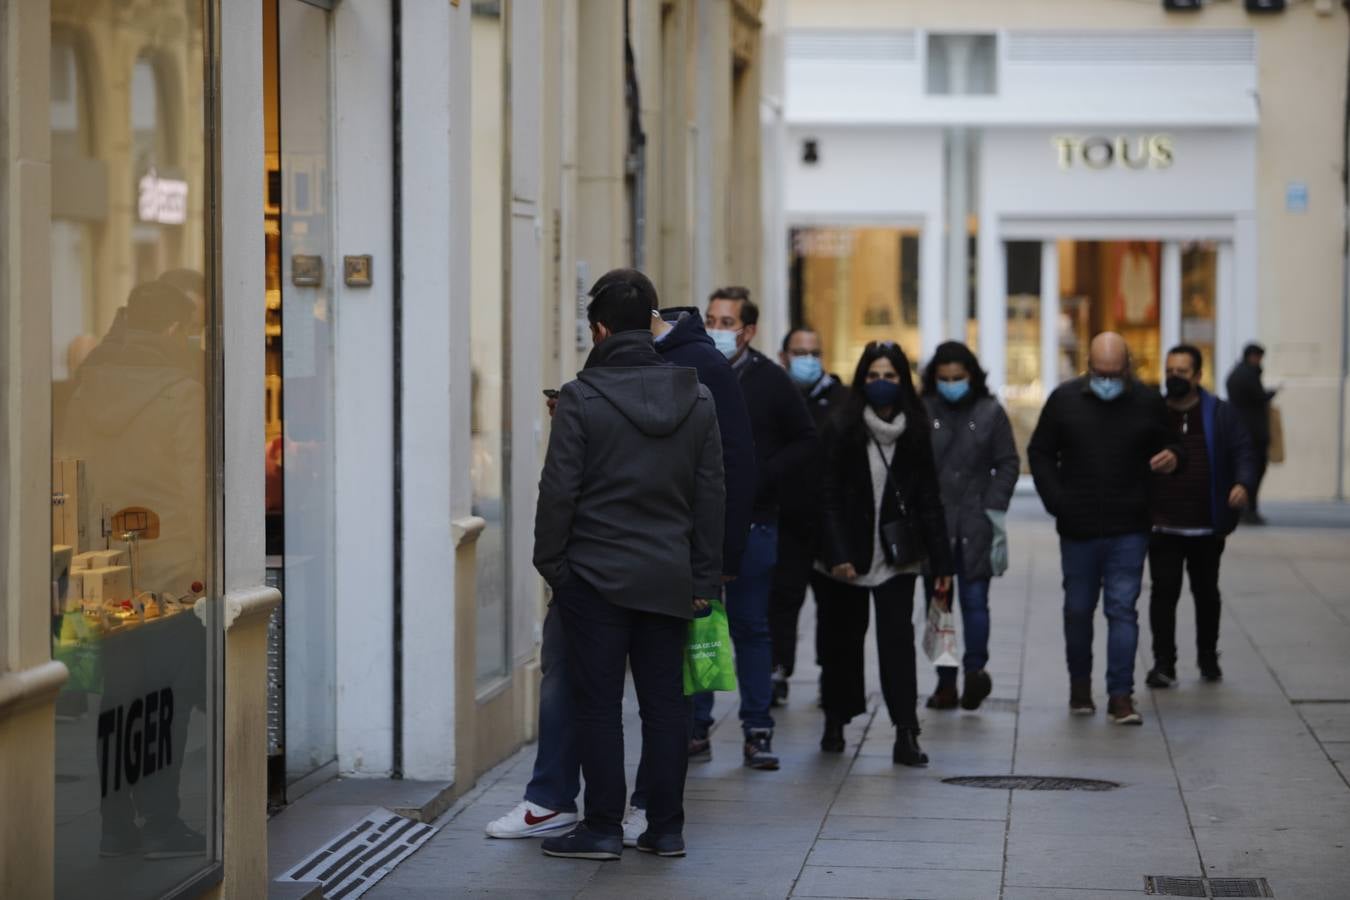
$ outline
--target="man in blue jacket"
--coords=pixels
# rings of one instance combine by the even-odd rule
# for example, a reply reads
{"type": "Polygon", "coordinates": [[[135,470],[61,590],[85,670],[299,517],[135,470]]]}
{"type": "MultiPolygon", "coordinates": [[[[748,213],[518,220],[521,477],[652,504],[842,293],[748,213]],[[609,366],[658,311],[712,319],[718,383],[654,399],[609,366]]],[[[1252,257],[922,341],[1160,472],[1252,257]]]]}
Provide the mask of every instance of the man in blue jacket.
{"type": "Polygon", "coordinates": [[[1198,665],[1203,679],[1212,682],[1222,679],[1217,647],[1221,603],[1219,585],[1220,561],[1227,535],[1235,529],[1240,514],[1254,494],[1259,478],[1258,458],[1250,436],[1235,408],[1199,387],[1203,356],[1196,347],[1182,344],[1173,348],[1166,357],[1167,411],[1186,451],[1187,465],[1174,475],[1155,478],[1152,487],[1153,532],[1148,550],[1152,584],[1150,611],[1154,664],[1145,681],[1148,686],[1161,689],[1176,683],[1175,615],[1182,588],[1183,568],[1189,571],[1196,612],[1198,665]]]}

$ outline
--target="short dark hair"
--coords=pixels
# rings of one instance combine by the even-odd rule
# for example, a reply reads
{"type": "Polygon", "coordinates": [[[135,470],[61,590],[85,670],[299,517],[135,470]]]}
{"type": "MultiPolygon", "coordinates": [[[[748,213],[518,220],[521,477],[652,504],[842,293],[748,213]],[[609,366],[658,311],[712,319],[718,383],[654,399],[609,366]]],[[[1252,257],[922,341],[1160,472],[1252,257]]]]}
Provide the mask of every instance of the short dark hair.
{"type": "Polygon", "coordinates": [[[159,282],[149,282],[136,286],[129,296],[127,304],[126,321],[128,327],[137,331],[162,332],[176,323],[185,326],[191,322],[194,312],[193,302],[178,288],[159,282]]]}
{"type": "Polygon", "coordinates": [[[987,385],[987,375],[980,365],[976,356],[965,343],[954,341],[948,341],[939,345],[924,370],[922,377],[922,390],[924,395],[937,395],[937,370],[940,366],[953,363],[960,363],[969,373],[971,395],[975,397],[984,397],[990,395],[987,385]]]}
{"type": "Polygon", "coordinates": [[[591,301],[587,308],[587,318],[592,325],[602,324],[614,333],[649,329],[653,312],[660,307],[655,287],[647,276],[638,270],[629,268],[620,268],[609,271],[598,279],[589,291],[591,301]]]}
{"type": "Polygon", "coordinates": [[[1199,348],[1193,345],[1184,343],[1172,347],[1167,353],[1168,356],[1175,354],[1182,354],[1189,355],[1193,361],[1195,374],[1198,375],[1202,372],[1203,366],[1203,355],[1199,348]]]}
{"type": "Polygon", "coordinates": [[[756,325],[759,317],[759,309],[752,299],[748,288],[741,286],[723,286],[714,290],[709,298],[709,304],[719,299],[740,302],[740,318],[743,326],[748,326],[756,325]]]}
{"type": "Polygon", "coordinates": [[[183,291],[205,297],[206,293],[205,279],[202,273],[192,269],[180,268],[166,271],[159,276],[159,281],[183,291]]]}
{"type": "Polygon", "coordinates": [[[1243,358],[1253,355],[1261,356],[1265,356],[1265,350],[1262,345],[1253,342],[1246,345],[1243,350],[1243,358]]]}
{"type": "Polygon", "coordinates": [[[806,325],[798,325],[791,328],[782,341],[782,345],[781,349],[784,353],[788,352],[791,340],[796,333],[804,333],[819,334],[814,328],[806,325]]]}

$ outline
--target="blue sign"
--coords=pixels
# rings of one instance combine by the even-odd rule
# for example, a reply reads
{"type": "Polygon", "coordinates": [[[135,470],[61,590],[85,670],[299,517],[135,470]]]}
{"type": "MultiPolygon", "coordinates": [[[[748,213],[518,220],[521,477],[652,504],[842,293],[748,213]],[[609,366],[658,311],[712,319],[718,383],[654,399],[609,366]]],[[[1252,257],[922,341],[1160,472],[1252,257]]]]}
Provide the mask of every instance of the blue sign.
{"type": "Polygon", "coordinates": [[[1303,182],[1288,182],[1286,186],[1286,212],[1293,213],[1304,213],[1308,212],[1309,197],[1307,184],[1303,182]]]}

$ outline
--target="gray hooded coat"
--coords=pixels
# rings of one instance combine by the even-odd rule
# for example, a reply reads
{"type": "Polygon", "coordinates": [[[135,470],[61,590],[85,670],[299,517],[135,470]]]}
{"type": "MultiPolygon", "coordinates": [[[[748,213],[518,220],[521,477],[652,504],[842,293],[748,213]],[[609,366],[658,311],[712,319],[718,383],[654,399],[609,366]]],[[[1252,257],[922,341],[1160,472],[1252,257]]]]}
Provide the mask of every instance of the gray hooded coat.
{"type": "Polygon", "coordinates": [[[583,580],[614,605],[676,617],[693,618],[692,599],[720,596],[725,494],[721,444],[713,400],[692,369],[665,365],[653,348],[649,332],[620,332],[598,345],[584,371],[560,390],[540,485],[535,525],[534,566],[555,590],[573,577],[583,580]]]}
{"type": "Polygon", "coordinates": [[[1001,405],[993,397],[983,396],[953,404],[927,394],[923,399],[931,416],[933,445],[949,538],[961,555],[961,575],[970,580],[987,580],[995,574],[991,562],[991,550],[996,530],[986,511],[1002,512],[1008,509],[1019,475],[1019,458],[1010,422],[1001,405]]]}

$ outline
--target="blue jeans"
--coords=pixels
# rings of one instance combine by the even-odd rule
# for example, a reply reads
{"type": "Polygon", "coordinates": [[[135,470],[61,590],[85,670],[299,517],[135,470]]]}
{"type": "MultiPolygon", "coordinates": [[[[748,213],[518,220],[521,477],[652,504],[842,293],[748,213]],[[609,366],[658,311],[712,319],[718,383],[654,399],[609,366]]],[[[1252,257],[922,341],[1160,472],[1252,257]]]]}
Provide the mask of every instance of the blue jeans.
{"type": "MultiPolygon", "coordinates": [[[[769,625],[769,603],[777,555],[778,531],[776,524],[752,524],[739,576],[725,587],[729,629],[735,653],[739,694],[741,699],[740,718],[744,730],[773,729],[774,721],[770,714],[771,697],[772,643],[769,625]]],[[[696,694],[693,699],[695,728],[704,732],[713,722],[714,693],[696,694]]]]}
{"type": "MultiPolygon", "coordinates": [[[[958,542],[954,553],[957,593],[962,619],[965,650],[961,667],[967,672],[982,670],[986,667],[989,659],[988,646],[991,628],[989,605],[990,579],[970,579],[965,576],[962,549],[958,542]]],[[[937,667],[940,686],[955,686],[957,675],[956,667],[937,667]]],[[[925,578],[926,597],[931,604],[933,594],[933,579],[925,578]]]]}
{"type": "Polygon", "coordinates": [[[580,761],[578,753],[573,704],[566,671],[566,639],[563,632],[562,619],[556,600],[549,607],[544,620],[542,632],[537,749],[533,774],[524,794],[527,801],[551,810],[569,812],[577,812],[576,799],[580,791],[580,761]]]}
{"type": "Polygon", "coordinates": [[[1134,667],[1138,639],[1137,606],[1150,536],[1142,532],[1111,537],[1086,540],[1060,539],[1063,582],[1065,597],[1063,609],[1067,664],[1071,680],[1090,680],[1092,675],[1094,620],[1098,597],[1104,595],[1104,610],[1108,625],[1107,688],[1111,695],[1132,694],[1134,667]]]}

